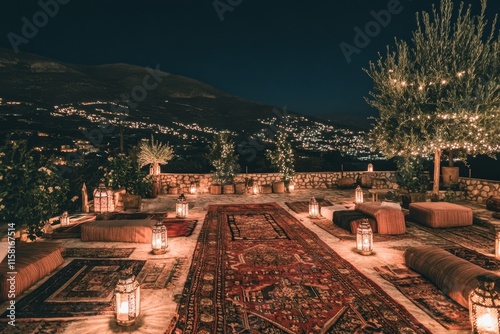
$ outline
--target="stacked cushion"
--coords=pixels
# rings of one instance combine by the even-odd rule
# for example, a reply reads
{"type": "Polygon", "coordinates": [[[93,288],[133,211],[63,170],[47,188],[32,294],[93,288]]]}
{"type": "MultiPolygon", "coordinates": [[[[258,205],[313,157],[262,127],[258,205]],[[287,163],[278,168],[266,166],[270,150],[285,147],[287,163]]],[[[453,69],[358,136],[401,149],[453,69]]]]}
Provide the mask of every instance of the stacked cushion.
{"type": "Polygon", "coordinates": [[[365,214],[376,219],[377,225],[377,229],[379,234],[404,234],[406,231],[406,226],[404,214],[401,209],[399,209],[389,206],[382,206],[380,202],[370,202],[366,203],[361,203],[357,204],[355,210],[365,214]]]}

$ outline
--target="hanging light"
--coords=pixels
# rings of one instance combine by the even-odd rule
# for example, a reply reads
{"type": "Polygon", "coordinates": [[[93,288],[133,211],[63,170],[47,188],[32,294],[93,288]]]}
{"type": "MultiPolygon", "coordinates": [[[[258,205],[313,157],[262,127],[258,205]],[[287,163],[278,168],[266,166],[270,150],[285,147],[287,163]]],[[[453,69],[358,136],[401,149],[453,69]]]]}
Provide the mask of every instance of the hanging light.
{"type": "Polygon", "coordinates": [[[168,246],[167,228],[166,227],[162,222],[158,222],[153,226],[152,233],[152,250],[153,254],[157,255],[166,253],[168,246]]]}
{"type": "Polygon", "coordinates": [[[369,163],[367,169],[368,172],[373,172],[373,164],[371,163],[369,163]]]}
{"type": "Polygon", "coordinates": [[[370,225],[367,219],[362,219],[360,224],[358,225],[357,232],[357,250],[363,255],[369,255],[372,253],[373,245],[373,233],[370,225]]]}
{"type": "Polygon", "coordinates": [[[317,218],[319,215],[319,205],[315,198],[313,197],[312,197],[309,202],[309,216],[312,218],[317,218]]]}
{"type": "Polygon", "coordinates": [[[61,226],[66,226],[70,225],[70,219],[67,211],[64,211],[62,215],[60,217],[60,222],[61,226]]]}
{"type": "Polygon", "coordinates": [[[484,334],[488,334],[499,333],[500,329],[500,321],[499,317],[500,303],[499,295],[495,290],[495,283],[492,278],[485,276],[478,276],[478,286],[473,290],[469,296],[469,312],[472,329],[471,333],[484,334]]]}
{"type": "Polygon", "coordinates": [[[259,185],[256,183],[254,183],[252,187],[252,194],[254,195],[258,194],[260,189],[259,190],[259,185]]]}
{"type": "Polygon", "coordinates": [[[129,326],[134,324],[140,313],[140,287],[138,282],[136,281],[131,268],[120,272],[119,280],[115,288],[114,298],[115,314],[115,318],[118,325],[123,326],[129,326]]]}
{"type": "Polygon", "coordinates": [[[189,190],[190,192],[190,194],[196,194],[197,192],[197,185],[195,181],[194,181],[192,182],[191,182],[189,190]]]}
{"type": "Polygon", "coordinates": [[[358,185],[356,189],[355,190],[355,202],[356,204],[361,203],[363,203],[363,192],[362,188],[358,185]]]}
{"type": "Polygon", "coordinates": [[[104,179],[101,179],[101,183],[99,184],[98,188],[94,190],[94,212],[101,213],[111,212],[114,211],[113,191],[107,189],[104,182],[104,179]]]}
{"type": "Polygon", "coordinates": [[[177,200],[176,205],[176,217],[179,218],[184,218],[188,217],[188,204],[184,195],[185,194],[181,194],[177,200]]]}
{"type": "Polygon", "coordinates": [[[500,231],[497,231],[495,234],[495,257],[498,259],[500,259],[500,231]]]}

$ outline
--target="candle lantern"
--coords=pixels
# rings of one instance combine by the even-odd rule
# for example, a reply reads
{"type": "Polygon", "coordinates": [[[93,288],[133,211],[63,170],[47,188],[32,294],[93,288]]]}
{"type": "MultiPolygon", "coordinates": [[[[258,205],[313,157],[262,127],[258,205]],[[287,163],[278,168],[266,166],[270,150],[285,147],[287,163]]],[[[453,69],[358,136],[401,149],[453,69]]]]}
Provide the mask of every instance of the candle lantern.
{"type": "Polygon", "coordinates": [[[494,279],[487,276],[478,276],[478,286],[469,294],[469,312],[472,329],[471,333],[484,334],[488,334],[499,333],[500,329],[500,322],[499,318],[500,302],[499,295],[495,290],[495,284],[494,279]]]}
{"type": "Polygon", "coordinates": [[[104,182],[103,178],[97,189],[95,189],[93,194],[94,196],[94,212],[101,213],[111,212],[114,211],[114,201],[113,194],[112,190],[108,190],[104,182]]]}
{"type": "Polygon", "coordinates": [[[176,205],[176,217],[179,218],[184,218],[188,217],[188,203],[184,195],[185,194],[181,194],[177,200],[176,205]]]}
{"type": "Polygon", "coordinates": [[[118,325],[125,326],[133,325],[140,313],[140,287],[138,282],[136,281],[131,268],[120,272],[119,280],[115,288],[114,296],[115,318],[118,325]]]}
{"type": "Polygon", "coordinates": [[[371,163],[369,163],[367,169],[368,172],[373,172],[373,164],[371,163]]]}
{"type": "Polygon", "coordinates": [[[500,231],[496,231],[495,236],[495,257],[498,259],[500,259],[500,231]]]}
{"type": "Polygon", "coordinates": [[[189,190],[190,192],[190,194],[196,194],[197,192],[197,186],[196,182],[191,182],[189,190]]]}
{"type": "Polygon", "coordinates": [[[294,192],[295,188],[295,187],[294,183],[290,182],[288,186],[288,192],[290,193],[294,192]]]}
{"type": "Polygon", "coordinates": [[[309,216],[312,218],[317,218],[319,215],[319,205],[315,198],[313,197],[312,197],[309,202],[309,216]]]}
{"type": "Polygon", "coordinates": [[[358,185],[356,189],[355,190],[355,202],[356,204],[361,203],[363,203],[363,192],[362,188],[358,185]]]}
{"type": "Polygon", "coordinates": [[[67,211],[65,211],[60,217],[60,222],[61,226],[65,226],[70,225],[70,219],[67,211]]]}
{"type": "Polygon", "coordinates": [[[362,219],[360,224],[358,225],[357,232],[357,250],[363,255],[369,255],[372,253],[373,245],[373,232],[369,223],[367,219],[362,219]]]}
{"type": "Polygon", "coordinates": [[[255,182],[252,186],[252,194],[256,195],[257,193],[258,195],[260,188],[259,190],[259,185],[256,183],[255,182]]]}
{"type": "Polygon", "coordinates": [[[153,226],[152,235],[152,250],[153,254],[157,255],[166,253],[168,246],[167,228],[166,227],[162,222],[158,222],[153,226]]]}

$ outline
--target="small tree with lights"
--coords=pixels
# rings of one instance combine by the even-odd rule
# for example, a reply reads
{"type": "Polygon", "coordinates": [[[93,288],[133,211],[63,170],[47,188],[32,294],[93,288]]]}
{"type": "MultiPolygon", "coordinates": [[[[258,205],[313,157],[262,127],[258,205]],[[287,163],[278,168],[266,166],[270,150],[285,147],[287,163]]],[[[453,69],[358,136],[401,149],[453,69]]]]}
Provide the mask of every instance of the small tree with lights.
{"type": "Polygon", "coordinates": [[[266,150],[266,155],[267,159],[271,162],[272,167],[276,169],[281,175],[286,187],[287,187],[292,180],[295,173],[294,167],[295,163],[295,159],[293,150],[290,143],[288,134],[285,130],[281,130],[276,133],[275,138],[275,144],[276,146],[274,150],[266,150]]]}
{"type": "Polygon", "coordinates": [[[374,147],[382,151],[387,157],[402,156],[434,156],[434,173],[433,196],[437,196],[439,191],[440,163],[442,151],[460,150],[467,155],[487,154],[494,157],[494,153],[500,151],[500,56],[500,40],[496,26],[496,17],[491,26],[491,31],[487,31],[487,21],[485,17],[486,0],[481,1],[481,11],[479,15],[472,15],[470,6],[465,10],[463,2],[454,16],[453,0],[442,0],[438,11],[433,5],[432,15],[426,12],[417,15],[417,28],[413,33],[412,48],[404,41],[396,40],[394,52],[388,48],[386,57],[380,56],[376,63],[370,62],[369,67],[366,71],[373,80],[374,86],[367,101],[372,106],[378,110],[380,114],[370,134],[374,147]]]}
{"type": "Polygon", "coordinates": [[[224,130],[216,134],[211,144],[207,158],[210,164],[214,167],[213,176],[214,181],[222,185],[232,183],[235,173],[239,167],[239,164],[237,163],[238,157],[235,153],[235,148],[234,144],[230,138],[230,131],[224,130]]]}

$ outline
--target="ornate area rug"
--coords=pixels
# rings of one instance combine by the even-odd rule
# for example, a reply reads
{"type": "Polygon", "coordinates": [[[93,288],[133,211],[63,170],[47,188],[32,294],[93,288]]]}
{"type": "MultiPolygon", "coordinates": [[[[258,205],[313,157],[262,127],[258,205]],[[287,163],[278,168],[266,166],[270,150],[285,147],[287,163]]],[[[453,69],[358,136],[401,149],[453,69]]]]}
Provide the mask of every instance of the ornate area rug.
{"type": "MultiPolygon", "coordinates": [[[[297,213],[308,213],[309,211],[309,202],[307,201],[295,201],[293,202],[285,202],[286,205],[292,210],[297,213]]],[[[317,201],[320,207],[320,208],[326,206],[330,206],[334,205],[329,201],[321,198],[316,198],[317,201]]]]}
{"type": "Polygon", "coordinates": [[[16,319],[15,326],[11,326],[6,323],[0,323],[0,333],[3,334],[57,334],[64,333],[66,327],[73,321],[62,321],[58,320],[54,321],[19,321],[16,319]]]}
{"type": "Polygon", "coordinates": [[[16,318],[61,318],[79,316],[108,315],[113,314],[112,300],[114,290],[119,277],[119,271],[128,268],[132,269],[143,289],[159,289],[164,288],[177,279],[178,273],[185,260],[170,258],[172,259],[152,260],[145,261],[139,260],[98,260],[76,259],[63,268],[27,296],[16,302],[16,318]]]}
{"type": "Polygon", "coordinates": [[[444,294],[439,288],[416,272],[403,265],[390,265],[375,268],[383,278],[390,282],[404,295],[425,312],[441,324],[446,328],[452,330],[465,330],[470,329],[470,323],[468,310],[452,300],[444,294]]]}
{"type": "Polygon", "coordinates": [[[185,237],[190,236],[193,232],[197,224],[198,220],[180,219],[163,219],[162,222],[167,228],[167,232],[168,238],[181,237],[181,236],[185,237]]]}
{"type": "Polygon", "coordinates": [[[68,257],[81,258],[128,258],[133,252],[136,248],[67,248],[62,252],[62,256],[66,258],[68,257]]]}
{"type": "Polygon", "coordinates": [[[276,203],[264,204],[210,206],[194,252],[193,261],[179,305],[177,321],[171,330],[176,333],[386,333],[430,333],[415,318],[370,280],[364,276],[276,203]]]}

